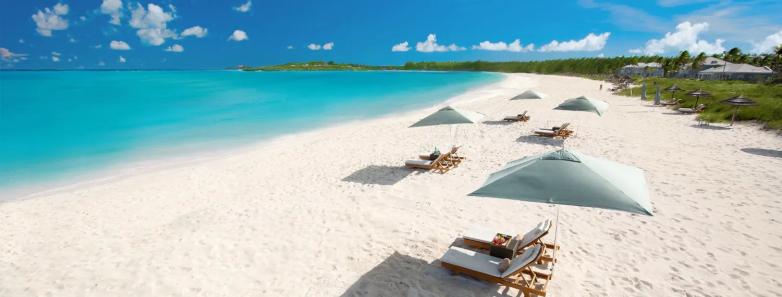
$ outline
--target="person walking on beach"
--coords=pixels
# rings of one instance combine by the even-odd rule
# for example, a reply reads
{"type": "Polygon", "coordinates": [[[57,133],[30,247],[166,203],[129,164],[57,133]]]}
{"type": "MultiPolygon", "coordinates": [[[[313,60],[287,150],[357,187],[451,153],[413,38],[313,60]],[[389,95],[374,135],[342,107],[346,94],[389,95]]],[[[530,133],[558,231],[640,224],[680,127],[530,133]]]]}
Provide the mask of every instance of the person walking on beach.
{"type": "Polygon", "coordinates": [[[602,91],[603,86],[602,82],[599,86],[599,90],[602,91]]]}

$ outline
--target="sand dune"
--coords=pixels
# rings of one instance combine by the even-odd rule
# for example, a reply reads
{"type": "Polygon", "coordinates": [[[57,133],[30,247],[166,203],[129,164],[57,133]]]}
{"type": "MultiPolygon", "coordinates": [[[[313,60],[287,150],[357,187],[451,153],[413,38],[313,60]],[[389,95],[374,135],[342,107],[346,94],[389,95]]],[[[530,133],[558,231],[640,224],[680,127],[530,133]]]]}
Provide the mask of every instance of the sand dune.
{"type": "Polygon", "coordinates": [[[453,135],[448,127],[406,128],[437,107],[371,120],[351,123],[276,139],[218,158],[140,174],[29,199],[0,203],[0,296],[515,296],[518,292],[449,273],[436,262],[452,243],[459,244],[460,233],[476,224],[524,230],[555,214],[555,207],[508,200],[467,197],[492,172],[511,160],[561,147],[562,142],[530,136],[532,129],[570,122],[577,135],[563,143],[567,147],[645,169],[656,216],[646,217],[605,210],[561,206],[559,239],[562,249],[549,291],[552,296],[782,296],[782,189],[782,137],[743,123],[728,129],[721,125],[697,126],[692,115],[681,115],[633,98],[619,97],[597,89],[600,82],[568,77],[513,74],[500,83],[473,90],[450,100],[452,105],[488,114],[486,123],[460,126],[453,135]],[[404,160],[451,142],[462,143],[467,162],[444,175],[403,169],[404,160]],[[563,100],[581,95],[602,99],[612,105],[603,118],[591,113],[551,110],[563,100]],[[532,119],[527,124],[505,124],[497,120],[528,109],[532,119]],[[530,87],[550,96],[541,100],[507,100],[530,87]]]}

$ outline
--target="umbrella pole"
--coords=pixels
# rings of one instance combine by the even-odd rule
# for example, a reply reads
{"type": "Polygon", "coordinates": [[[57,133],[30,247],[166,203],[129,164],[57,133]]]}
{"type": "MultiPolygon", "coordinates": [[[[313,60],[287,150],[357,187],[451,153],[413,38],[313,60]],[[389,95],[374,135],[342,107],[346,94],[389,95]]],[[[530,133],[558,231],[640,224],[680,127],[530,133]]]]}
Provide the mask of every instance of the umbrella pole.
{"type": "Polygon", "coordinates": [[[734,126],[732,125],[734,124],[736,115],[739,108],[739,106],[735,106],[737,107],[735,108],[731,119],[731,123],[730,126],[734,126]]]}
{"type": "Polygon", "coordinates": [[[560,206],[558,205],[556,206],[557,210],[555,219],[556,223],[556,227],[554,237],[554,246],[552,254],[552,260],[553,258],[552,265],[552,269],[553,271],[553,266],[556,262],[556,256],[558,244],[558,238],[559,224],[560,206]]]}

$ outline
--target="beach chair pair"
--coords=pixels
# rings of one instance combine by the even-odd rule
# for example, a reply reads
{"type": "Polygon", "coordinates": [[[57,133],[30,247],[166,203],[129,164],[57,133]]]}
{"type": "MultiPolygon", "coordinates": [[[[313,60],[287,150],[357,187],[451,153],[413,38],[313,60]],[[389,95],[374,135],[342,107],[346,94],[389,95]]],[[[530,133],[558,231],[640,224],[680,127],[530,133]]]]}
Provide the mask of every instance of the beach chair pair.
{"type": "MultiPolygon", "coordinates": [[[[533,268],[536,263],[546,262],[546,250],[549,245],[551,250],[559,247],[541,242],[541,238],[547,234],[551,227],[551,220],[545,220],[522,237],[518,255],[513,258],[505,271],[500,271],[499,266],[502,259],[478,251],[491,247],[491,241],[497,233],[484,228],[469,231],[463,238],[466,244],[479,250],[474,250],[458,247],[451,247],[440,260],[441,266],[455,273],[459,273],[489,282],[495,283],[520,290],[526,296],[545,296],[548,284],[553,274],[533,268]]],[[[554,262],[553,257],[547,262],[554,262]]]]}
{"type": "Polygon", "coordinates": [[[683,100],[679,99],[671,99],[673,100],[666,101],[662,101],[660,104],[664,106],[670,106],[677,105],[683,100]]]}
{"type": "Polygon", "coordinates": [[[525,111],[521,114],[519,114],[515,116],[508,116],[503,119],[504,121],[513,122],[527,122],[530,118],[531,117],[527,115],[528,111],[525,111]]]}
{"type": "MultiPolygon", "coordinates": [[[[526,248],[535,244],[543,244],[544,248],[544,252],[541,257],[541,262],[554,262],[553,249],[558,248],[555,244],[544,243],[542,239],[548,234],[553,224],[552,220],[548,219],[537,225],[522,236],[516,236],[518,241],[515,252],[518,253],[522,251],[526,248]]],[[[514,234],[505,230],[500,231],[484,227],[478,226],[466,232],[463,236],[464,243],[472,248],[480,250],[490,250],[491,243],[497,233],[508,234],[514,234]]]]}
{"type": "Polygon", "coordinates": [[[449,152],[442,153],[436,158],[432,160],[429,155],[420,155],[418,160],[409,160],[405,161],[405,166],[412,169],[416,169],[433,170],[442,173],[444,173],[457,166],[466,158],[458,155],[459,146],[454,146],[449,152]]]}
{"type": "Polygon", "coordinates": [[[706,106],[705,104],[698,104],[696,107],[692,108],[681,108],[677,109],[678,112],[687,114],[698,113],[703,112],[701,111],[705,110],[706,106]]]}
{"type": "Polygon", "coordinates": [[[539,136],[548,137],[554,138],[559,137],[564,139],[570,137],[573,133],[573,131],[567,129],[570,123],[563,123],[561,126],[550,129],[542,128],[534,131],[535,134],[539,136]]]}

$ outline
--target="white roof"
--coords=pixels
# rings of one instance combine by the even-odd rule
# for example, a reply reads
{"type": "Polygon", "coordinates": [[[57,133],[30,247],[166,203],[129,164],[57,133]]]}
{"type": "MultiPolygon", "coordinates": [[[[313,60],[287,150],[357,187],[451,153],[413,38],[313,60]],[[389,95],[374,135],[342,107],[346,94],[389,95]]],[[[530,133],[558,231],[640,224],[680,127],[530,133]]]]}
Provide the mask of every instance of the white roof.
{"type": "Polygon", "coordinates": [[[770,74],[774,72],[770,68],[766,67],[759,67],[747,64],[741,64],[727,63],[725,65],[707,69],[699,72],[704,74],[723,73],[766,73],[770,74]]]}
{"type": "Polygon", "coordinates": [[[623,68],[645,68],[643,67],[658,68],[663,66],[661,64],[656,62],[644,63],[638,62],[640,63],[635,64],[631,64],[623,66],[623,68]]]}

